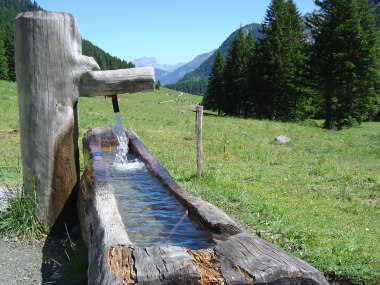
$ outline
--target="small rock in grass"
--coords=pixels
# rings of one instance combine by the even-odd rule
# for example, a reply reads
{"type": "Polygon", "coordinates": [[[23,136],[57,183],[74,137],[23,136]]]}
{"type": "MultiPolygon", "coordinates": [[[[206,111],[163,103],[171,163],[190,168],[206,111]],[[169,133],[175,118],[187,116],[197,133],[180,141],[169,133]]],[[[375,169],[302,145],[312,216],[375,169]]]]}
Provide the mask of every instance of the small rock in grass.
{"type": "Polygon", "coordinates": [[[187,112],[184,110],[179,110],[179,114],[185,114],[187,112]]]}
{"type": "Polygon", "coordinates": [[[284,144],[289,142],[292,140],[288,137],[283,135],[279,135],[281,136],[276,137],[275,141],[279,142],[280,144],[284,144]]]}
{"type": "Polygon", "coordinates": [[[273,239],[276,240],[278,240],[282,238],[282,235],[280,234],[275,234],[274,236],[273,234],[273,239]]]}
{"type": "Polygon", "coordinates": [[[270,236],[273,234],[269,231],[263,231],[263,230],[259,232],[260,237],[270,236]]]}
{"type": "Polygon", "coordinates": [[[5,211],[8,206],[9,202],[16,197],[18,193],[21,193],[21,188],[16,187],[12,187],[5,185],[7,186],[0,186],[0,212],[5,211]]]}
{"type": "Polygon", "coordinates": [[[18,241],[18,237],[14,237],[10,239],[10,242],[17,242],[18,241]]]}

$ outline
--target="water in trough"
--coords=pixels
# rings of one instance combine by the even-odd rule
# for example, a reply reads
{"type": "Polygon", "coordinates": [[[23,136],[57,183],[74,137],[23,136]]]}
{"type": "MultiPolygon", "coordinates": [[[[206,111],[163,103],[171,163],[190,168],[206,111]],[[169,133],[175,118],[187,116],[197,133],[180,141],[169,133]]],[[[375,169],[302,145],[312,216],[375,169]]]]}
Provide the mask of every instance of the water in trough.
{"type": "Polygon", "coordinates": [[[211,232],[188,216],[185,208],[181,204],[156,177],[154,177],[146,167],[145,164],[129,153],[127,161],[124,165],[114,164],[115,152],[107,152],[102,155],[104,155],[115,191],[115,195],[118,201],[120,212],[131,242],[138,246],[145,247],[157,244],[167,244],[181,246],[191,249],[198,249],[211,247],[215,245],[212,238],[211,232]]]}

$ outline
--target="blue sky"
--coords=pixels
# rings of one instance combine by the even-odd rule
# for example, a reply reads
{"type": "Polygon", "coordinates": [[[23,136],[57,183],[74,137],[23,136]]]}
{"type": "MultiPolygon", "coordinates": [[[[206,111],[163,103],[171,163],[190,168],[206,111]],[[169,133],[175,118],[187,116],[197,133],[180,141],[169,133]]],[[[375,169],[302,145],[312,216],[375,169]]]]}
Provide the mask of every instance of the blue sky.
{"type": "MultiPolygon", "coordinates": [[[[67,0],[36,0],[44,10],[68,12],[76,16],[81,35],[110,54],[129,61],[142,57],[155,57],[160,63],[171,64],[190,61],[197,55],[208,52],[218,47],[232,32],[240,27],[254,22],[261,23],[271,0],[135,0],[109,0],[105,1],[95,0],[89,1],[67,0]]],[[[302,14],[313,11],[316,7],[313,0],[294,0],[302,14]]]]}

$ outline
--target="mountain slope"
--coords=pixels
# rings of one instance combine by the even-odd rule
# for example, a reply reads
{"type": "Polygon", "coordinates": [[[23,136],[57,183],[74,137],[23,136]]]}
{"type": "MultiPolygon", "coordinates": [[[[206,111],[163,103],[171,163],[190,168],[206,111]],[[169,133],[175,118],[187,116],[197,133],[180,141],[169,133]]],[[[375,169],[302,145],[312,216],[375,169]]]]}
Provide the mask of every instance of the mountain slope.
{"type": "Polygon", "coordinates": [[[162,79],[169,75],[171,73],[169,72],[161,69],[155,68],[154,67],[155,77],[155,82],[161,81],[160,82],[162,86],[162,79]]]}
{"type": "Polygon", "coordinates": [[[174,83],[183,78],[185,74],[189,73],[197,68],[212,55],[215,51],[214,49],[213,51],[199,55],[193,60],[179,68],[163,77],[161,80],[161,84],[165,85],[174,83]]]}
{"type": "MultiPolygon", "coordinates": [[[[168,87],[177,90],[190,93],[199,95],[203,95],[206,90],[209,74],[210,74],[212,65],[215,59],[216,54],[215,52],[197,68],[191,72],[186,74],[183,78],[174,84],[168,85],[168,87]]],[[[260,37],[260,33],[261,25],[256,23],[252,23],[243,27],[243,31],[246,35],[251,32],[252,36],[255,41],[260,37]]],[[[238,33],[239,29],[237,29],[223,42],[219,48],[224,56],[226,56],[228,52],[228,49],[234,37],[238,33]]]]}

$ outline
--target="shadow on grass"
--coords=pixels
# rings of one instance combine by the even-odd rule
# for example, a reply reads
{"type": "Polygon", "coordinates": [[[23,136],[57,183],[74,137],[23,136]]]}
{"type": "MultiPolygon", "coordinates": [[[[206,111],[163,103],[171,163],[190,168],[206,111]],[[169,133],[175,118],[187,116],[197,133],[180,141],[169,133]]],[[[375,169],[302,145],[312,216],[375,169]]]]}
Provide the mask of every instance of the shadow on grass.
{"type": "Polygon", "coordinates": [[[42,277],[42,284],[69,284],[76,285],[87,284],[87,277],[88,257],[87,248],[83,242],[79,227],[77,226],[63,234],[49,235],[46,239],[43,249],[43,262],[41,267],[42,277]]]}
{"type": "MultiPolygon", "coordinates": [[[[204,110],[203,112],[203,116],[214,117],[225,117],[227,116],[222,114],[220,115],[219,115],[215,113],[214,113],[204,110]]],[[[195,108],[194,110],[192,110],[193,113],[197,113],[196,112],[195,108]]]]}

